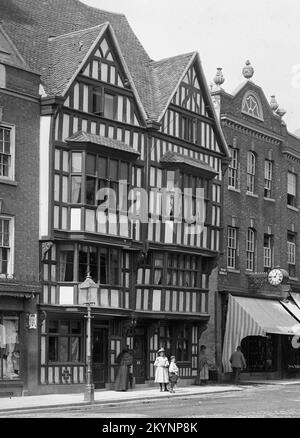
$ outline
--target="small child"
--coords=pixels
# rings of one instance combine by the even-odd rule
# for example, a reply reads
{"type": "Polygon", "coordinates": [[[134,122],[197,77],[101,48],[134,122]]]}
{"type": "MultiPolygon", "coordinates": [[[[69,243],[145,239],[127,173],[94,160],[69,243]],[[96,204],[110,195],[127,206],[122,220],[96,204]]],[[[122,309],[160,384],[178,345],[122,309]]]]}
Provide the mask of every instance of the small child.
{"type": "Polygon", "coordinates": [[[169,392],[171,393],[175,393],[174,388],[174,387],[178,380],[179,376],[179,370],[176,364],[176,360],[175,356],[171,356],[170,358],[169,375],[170,388],[169,392]]]}

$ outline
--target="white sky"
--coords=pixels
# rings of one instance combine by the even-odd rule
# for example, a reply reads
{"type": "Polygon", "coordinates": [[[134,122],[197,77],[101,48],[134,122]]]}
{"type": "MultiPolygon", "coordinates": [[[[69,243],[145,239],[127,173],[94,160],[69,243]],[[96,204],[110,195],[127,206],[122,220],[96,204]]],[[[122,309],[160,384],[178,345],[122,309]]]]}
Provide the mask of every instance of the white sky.
{"type": "Polygon", "coordinates": [[[255,70],[253,81],[263,89],[269,102],[271,94],[275,94],[279,105],[287,111],[285,118],[291,133],[300,128],[300,4],[299,0],[178,0],[80,0],[85,4],[109,11],[124,13],[134,31],[151,58],[155,60],[197,50],[201,58],[207,81],[211,82],[217,67],[223,67],[223,73],[226,79],[223,88],[230,93],[244,80],[241,71],[248,58],[255,70]]]}

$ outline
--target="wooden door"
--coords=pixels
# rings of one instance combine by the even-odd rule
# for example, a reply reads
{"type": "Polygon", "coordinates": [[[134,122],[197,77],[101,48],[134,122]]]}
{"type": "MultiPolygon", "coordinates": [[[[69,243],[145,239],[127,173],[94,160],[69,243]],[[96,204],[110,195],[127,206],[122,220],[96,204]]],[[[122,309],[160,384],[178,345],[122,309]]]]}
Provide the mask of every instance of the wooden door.
{"type": "Polygon", "coordinates": [[[139,328],[135,330],[134,343],[133,372],[135,379],[135,383],[140,384],[145,383],[146,375],[146,361],[147,357],[146,356],[147,352],[146,345],[147,340],[146,339],[145,328],[139,328]]]}
{"type": "Polygon", "coordinates": [[[96,389],[103,388],[105,387],[105,383],[107,383],[108,371],[108,328],[99,327],[95,327],[93,330],[93,346],[92,353],[93,381],[96,389]]]}

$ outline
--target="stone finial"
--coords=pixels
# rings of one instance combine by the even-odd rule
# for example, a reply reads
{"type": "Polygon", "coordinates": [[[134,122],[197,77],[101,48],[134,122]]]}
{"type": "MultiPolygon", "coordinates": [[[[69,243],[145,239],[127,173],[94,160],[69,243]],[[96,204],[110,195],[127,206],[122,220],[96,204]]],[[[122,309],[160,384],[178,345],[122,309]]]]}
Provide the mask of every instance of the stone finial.
{"type": "Polygon", "coordinates": [[[242,71],[243,76],[248,80],[253,77],[254,73],[254,69],[251,65],[250,61],[248,60],[247,59],[245,66],[242,71]]]}
{"type": "Polygon", "coordinates": [[[282,108],[278,108],[276,112],[281,118],[286,114],[286,110],[285,110],[282,108]]]}
{"type": "Polygon", "coordinates": [[[275,97],[275,95],[272,95],[271,98],[270,102],[270,106],[272,110],[272,111],[276,112],[278,110],[279,106],[275,97]]]}
{"type": "Polygon", "coordinates": [[[217,68],[217,71],[215,76],[213,80],[214,80],[214,82],[217,87],[221,87],[221,86],[225,81],[225,79],[222,72],[222,68],[218,67],[220,68],[217,68]]]}

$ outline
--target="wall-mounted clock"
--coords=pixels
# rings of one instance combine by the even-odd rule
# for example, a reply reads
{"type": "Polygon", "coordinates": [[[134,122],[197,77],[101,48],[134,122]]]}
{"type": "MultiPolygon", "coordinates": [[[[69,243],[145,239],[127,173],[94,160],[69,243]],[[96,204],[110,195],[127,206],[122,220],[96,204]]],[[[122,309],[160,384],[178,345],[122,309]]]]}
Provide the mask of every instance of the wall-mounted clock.
{"type": "Polygon", "coordinates": [[[268,280],[271,285],[276,286],[280,285],[284,277],[282,270],[278,268],[275,268],[270,271],[268,275],[268,280]]]}

